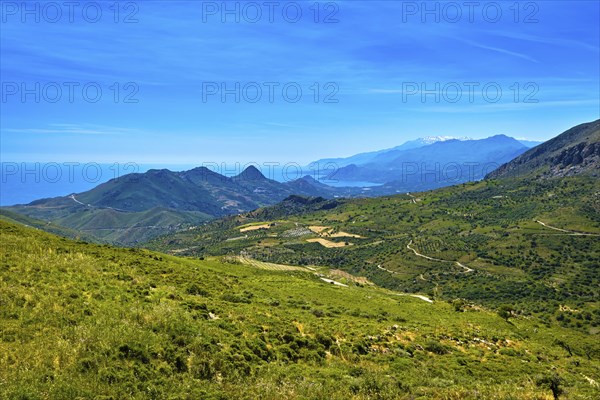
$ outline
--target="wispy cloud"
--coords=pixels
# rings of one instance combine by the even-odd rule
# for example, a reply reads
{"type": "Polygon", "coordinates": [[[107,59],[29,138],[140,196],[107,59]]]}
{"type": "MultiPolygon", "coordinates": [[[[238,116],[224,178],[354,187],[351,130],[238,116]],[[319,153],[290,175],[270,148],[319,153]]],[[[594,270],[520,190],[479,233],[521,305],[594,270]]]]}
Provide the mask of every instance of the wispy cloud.
{"type": "Polygon", "coordinates": [[[50,124],[46,127],[42,128],[8,128],[2,129],[2,133],[36,134],[49,135],[122,135],[136,133],[140,133],[140,130],[119,127],[70,124],[60,123],[58,124],[50,124]]]}
{"type": "Polygon", "coordinates": [[[581,40],[575,40],[556,37],[546,37],[510,31],[486,31],[487,34],[504,38],[514,39],[536,43],[541,43],[555,46],[572,47],[576,47],[596,52],[600,51],[600,47],[596,45],[585,42],[581,40]]]}
{"type": "Polygon", "coordinates": [[[493,51],[499,53],[504,54],[523,59],[533,62],[538,63],[539,61],[528,55],[517,52],[512,51],[502,48],[486,45],[469,40],[463,39],[458,39],[461,41],[472,46],[483,49],[493,51]]]}

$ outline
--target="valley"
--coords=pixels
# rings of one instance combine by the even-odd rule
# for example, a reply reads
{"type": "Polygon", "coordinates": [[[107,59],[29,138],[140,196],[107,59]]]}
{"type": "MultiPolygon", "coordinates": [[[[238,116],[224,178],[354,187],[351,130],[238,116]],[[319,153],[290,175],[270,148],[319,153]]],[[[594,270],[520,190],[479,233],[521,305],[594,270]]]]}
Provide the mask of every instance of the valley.
{"type": "MultiPolygon", "coordinates": [[[[592,211],[597,198],[592,194],[600,190],[598,180],[580,177],[576,178],[533,182],[517,180],[487,181],[417,194],[421,201],[417,204],[407,195],[370,199],[342,200],[322,200],[295,211],[294,215],[286,215],[289,210],[300,206],[293,198],[285,201],[280,205],[225,219],[198,228],[156,239],[148,244],[149,248],[191,256],[235,256],[241,251],[257,260],[279,264],[305,266],[329,266],[366,278],[380,286],[403,292],[419,292],[434,298],[449,300],[460,298],[496,307],[508,302],[524,313],[537,316],[545,320],[564,317],[558,310],[558,303],[599,310],[596,267],[600,254],[597,237],[600,233],[600,224],[597,211],[592,211]],[[574,234],[553,230],[536,222],[540,216],[571,231],[586,226],[586,231],[574,234]],[[239,226],[270,226],[246,232],[247,236],[239,237],[239,226]],[[324,229],[351,234],[337,237],[333,234],[322,237],[324,229]]],[[[592,313],[589,320],[570,321],[573,327],[596,333],[600,319],[592,313]]]]}
{"type": "Polygon", "coordinates": [[[543,176],[565,163],[553,154],[570,153],[572,148],[593,149],[600,138],[600,120],[572,128],[543,145],[530,150],[498,170],[512,171],[508,177],[494,174],[483,180],[420,193],[415,192],[374,198],[332,199],[290,196],[280,204],[210,222],[199,227],[152,240],[146,246],[151,249],[195,257],[212,256],[235,256],[242,252],[254,260],[277,264],[301,266],[327,266],[367,279],[378,286],[405,293],[421,293],[436,300],[473,302],[494,308],[509,306],[524,315],[537,318],[549,324],[556,322],[594,335],[600,332],[600,296],[597,269],[600,258],[600,182],[597,176],[600,166],[598,154],[588,150],[578,161],[578,172],[563,176],[543,176]],[[586,314],[563,312],[560,305],[587,310],[586,314]],[[518,172],[511,164],[519,165],[518,172]]]}
{"type": "Polygon", "coordinates": [[[154,171],[103,184],[92,191],[0,209],[1,258],[0,281],[0,398],[87,398],[101,393],[107,398],[263,398],[268,399],[475,398],[595,398],[600,392],[600,282],[598,274],[600,255],[600,185],[595,148],[600,121],[568,130],[569,141],[557,136],[548,157],[536,147],[504,166],[486,179],[425,191],[411,191],[377,197],[318,195],[322,187],[308,178],[297,184],[303,191],[267,179],[256,169],[247,169],[240,177],[195,181],[203,171],[154,171]],[[574,167],[563,160],[573,145],[586,151],[574,167]],[[114,244],[136,244],[137,248],[114,248],[114,244]],[[226,209],[244,204],[250,211],[226,209]]]}

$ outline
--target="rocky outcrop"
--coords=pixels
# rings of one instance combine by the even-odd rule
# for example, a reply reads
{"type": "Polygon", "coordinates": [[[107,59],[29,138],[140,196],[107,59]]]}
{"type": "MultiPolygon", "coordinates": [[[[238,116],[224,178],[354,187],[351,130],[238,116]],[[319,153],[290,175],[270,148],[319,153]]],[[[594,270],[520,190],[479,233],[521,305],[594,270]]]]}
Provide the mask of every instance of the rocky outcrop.
{"type": "Polygon", "coordinates": [[[501,166],[485,178],[496,178],[522,176],[534,174],[540,177],[560,177],[587,174],[594,176],[600,176],[600,119],[593,122],[579,125],[544,143],[526,152],[512,161],[501,166]]]}

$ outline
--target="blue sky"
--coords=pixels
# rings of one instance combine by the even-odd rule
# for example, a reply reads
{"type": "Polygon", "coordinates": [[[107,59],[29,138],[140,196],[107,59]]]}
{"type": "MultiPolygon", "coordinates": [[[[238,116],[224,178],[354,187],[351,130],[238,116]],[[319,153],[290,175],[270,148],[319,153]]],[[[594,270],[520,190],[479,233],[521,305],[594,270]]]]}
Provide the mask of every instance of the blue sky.
{"type": "Polygon", "coordinates": [[[324,157],[343,156],[395,146],[409,140],[426,135],[449,135],[482,138],[497,134],[540,140],[548,139],[576,124],[600,118],[600,10],[599,1],[563,1],[481,2],[470,11],[463,3],[428,2],[429,15],[421,2],[387,1],[349,1],[329,2],[279,1],[272,14],[263,2],[226,2],[234,14],[224,14],[223,2],[123,1],[117,16],[112,2],[81,2],[79,7],[60,9],[61,15],[45,2],[29,2],[25,11],[21,2],[2,2],[0,63],[2,88],[0,117],[1,161],[80,162],[127,162],[199,165],[203,162],[307,162],[324,157]],[[235,102],[236,82],[239,86],[239,102],[235,102]],[[103,95],[93,102],[98,87],[103,95]],[[222,85],[231,92],[222,97],[222,85]],[[23,88],[35,92],[23,96],[23,88]]]}

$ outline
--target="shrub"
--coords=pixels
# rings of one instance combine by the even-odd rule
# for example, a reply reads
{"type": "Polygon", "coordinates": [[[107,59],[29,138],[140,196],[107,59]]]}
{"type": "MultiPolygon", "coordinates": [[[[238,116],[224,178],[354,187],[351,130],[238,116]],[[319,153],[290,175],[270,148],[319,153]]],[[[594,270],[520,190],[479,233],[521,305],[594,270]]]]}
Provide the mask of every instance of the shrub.
{"type": "Polygon", "coordinates": [[[442,355],[450,353],[450,348],[436,340],[430,340],[425,344],[424,349],[435,354],[442,355]]]}
{"type": "Polygon", "coordinates": [[[193,283],[188,287],[186,292],[191,295],[196,295],[205,297],[210,295],[209,294],[206,290],[205,290],[200,287],[195,283],[193,283]]]}

